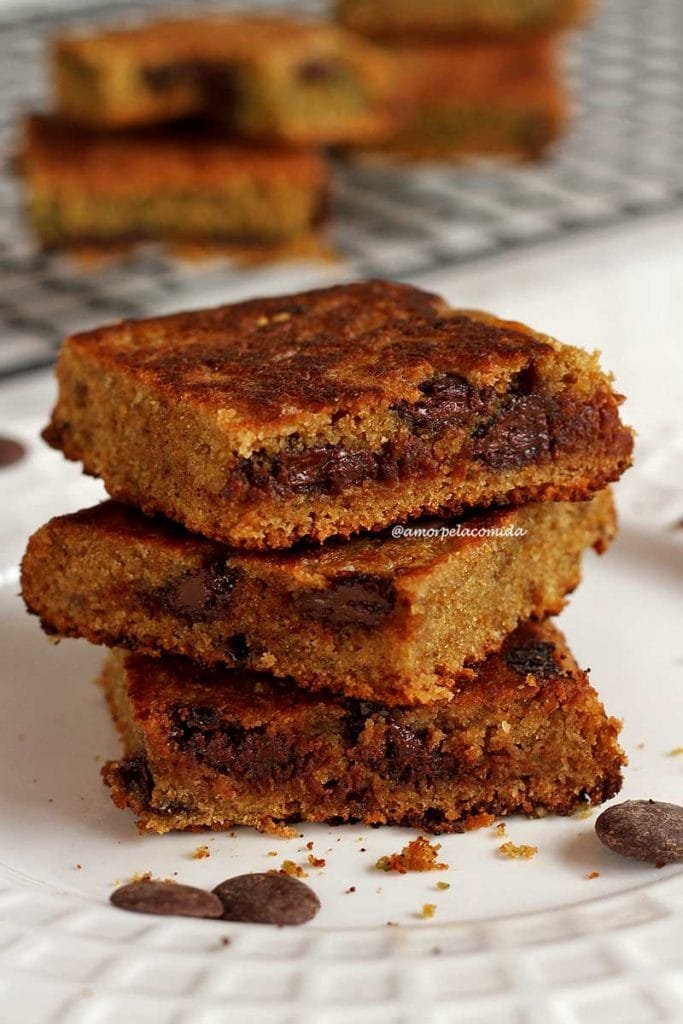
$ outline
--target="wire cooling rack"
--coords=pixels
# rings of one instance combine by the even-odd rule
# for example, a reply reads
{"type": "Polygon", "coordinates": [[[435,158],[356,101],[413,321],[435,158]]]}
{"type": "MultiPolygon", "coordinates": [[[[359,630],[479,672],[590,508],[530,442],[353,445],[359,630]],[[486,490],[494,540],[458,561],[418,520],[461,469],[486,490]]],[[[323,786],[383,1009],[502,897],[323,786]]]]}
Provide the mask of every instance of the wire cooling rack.
{"type": "MultiPolygon", "coordinates": [[[[473,167],[424,166],[419,168],[337,167],[332,243],[344,258],[337,269],[339,278],[370,276],[418,279],[422,273],[591,228],[618,223],[651,212],[683,208],[683,0],[602,0],[598,17],[589,30],[577,35],[568,46],[567,62],[576,102],[576,117],[570,133],[547,161],[537,166],[473,167]]],[[[8,173],[0,178],[0,378],[50,364],[65,333],[126,316],[140,316],[198,304],[198,295],[214,293],[225,301],[249,291],[249,272],[214,262],[189,269],[151,248],[114,267],[85,274],[64,257],[44,255],[37,250],[22,222],[20,185],[8,173]]],[[[105,4],[63,5],[60,11],[0,20],[0,145],[9,157],[22,113],[48,104],[44,49],[46,38],[66,23],[93,23],[188,6],[180,0],[138,0],[134,3],[111,0],[105,4]]],[[[310,269],[288,269],[287,283],[304,288],[310,280],[310,269]]],[[[321,12],[323,6],[314,1],[277,4],[292,11],[321,12]]],[[[259,274],[259,291],[268,287],[267,275],[259,274]]],[[[252,0],[253,9],[273,5],[252,0]]]]}

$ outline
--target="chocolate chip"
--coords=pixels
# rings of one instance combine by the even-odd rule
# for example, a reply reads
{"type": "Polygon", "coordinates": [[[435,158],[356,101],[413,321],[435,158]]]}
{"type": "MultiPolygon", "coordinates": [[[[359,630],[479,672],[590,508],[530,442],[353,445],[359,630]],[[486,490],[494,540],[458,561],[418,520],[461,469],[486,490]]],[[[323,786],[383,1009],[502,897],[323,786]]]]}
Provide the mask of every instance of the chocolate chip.
{"type": "Polygon", "coordinates": [[[271,460],[259,453],[241,461],[239,468],[232,473],[222,492],[225,497],[243,499],[250,489],[279,496],[321,493],[338,495],[348,486],[358,485],[365,480],[378,480],[385,483],[395,483],[417,475],[429,476],[435,473],[437,464],[428,440],[413,435],[396,441],[386,442],[379,451],[374,452],[329,445],[297,451],[283,451],[271,460]]]}
{"type": "Polygon", "coordinates": [[[504,659],[509,668],[523,676],[531,674],[541,678],[550,678],[560,676],[561,672],[553,657],[555,644],[544,641],[530,641],[529,643],[511,648],[505,652],[504,659]]]}
{"type": "Polygon", "coordinates": [[[347,486],[359,483],[374,473],[374,460],[371,452],[360,450],[352,450],[339,446],[325,446],[317,448],[311,448],[299,453],[283,453],[277,459],[273,468],[273,476],[277,484],[290,493],[305,493],[309,490],[321,488],[332,494],[340,493],[347,486]]]}
{"type": "Polygon", "coordinates": [[[133,794],[142,806],[149,806],[154,786],[154,782],[145,756],[141,755],[123,760],[119,765],[118,772],[122,785],[127,792],[133,794]]]}
{"type": "Polygon", "coordinates": [[[220,918],[224,910],[220,899],[214,894],[195,887],[168,882],[151,880],[141,880],[120,887],[111,894],[110,900],[118,908],[134,912],[168,916],[181,916],[201,918],[220,918]]]}
{"type": "Polygon", "coordinates": [[[326,588],[319,590],[303,590],[296,595],[296,603],[302,613],[320,622],[334,626],[343,626],[348,625],[370,627],[376,626],[393,611],[396,595],[391,579],[364,573],[349,572],[338,577],[326,588]]]}
{"type": "Polygon", "coordinates": [[[683,861],[683,806],[651,800],[636,800],[616,804],[601,813],[595,823],[596,834],[602,843],[620,855],[662,866],[669,863],[683,861]]]}
{"type": "Polygon", "coordinates": [[[327,83],[338,77],[340,72],[340,67],[338,62],[327,59],[317,58],[319,59],[311,59],[299,65],[296,71],[296,76],[299,81],[305,84],[317,84],[323,82],[327,83]]]}
{"type": "Polygon", "coordinates": [[[467,380],[455,374],[439,374],[422,382],[418,388],[424,398],[414,403],[400,402],[393,408],[396,413],[410,428],[413,433],[429,432],[436,435],[446,427],[462,423],[478,404],[477,397],[467,380]]]}
{"type": "Polygon", "coordinates": [[[7,467],[16,463],[22,459],[26,453],[26,449],[24,445],[13,439],[5,437],[0,437],[0,468],[7,467]]]}
{"type": "Polygon", "coordinates": [[[289,876],[268,872],[240,875],[220,883],[213,891],[223,904],[223,920],[279,925],[300,925],[312,919],[321,907],[317,896],[306,884],[289,876]]]}
{"type": "Polygon", "coordinates": [[[165,585],[153,592],[140,595],[142,603],[153,611],[156,605],[169,614],[181,618],[190,623],[206,621],[219,618],[225,614],[232,599],[232,593],[242,574],[239,570],[231,566],[223,558],[216,558],[197,569],[186,571],[180,578],[165,585]]]}
{"type": "Polygon", "coordinates": [[[199,62],[189,61],[177,61],[169,63],[148,66],[142,69],[141,78],[146,87],[152,91],[165,92],[180,85],[195,84],[201,82],[202,66],[199,62]]]}
{"type": "Polygon", "coordinates": [[[511,404],[488,424],[475,429],[472,441],[474,458],[496,470],[517,469],[534,462],[547,462],[551,457],[550,429],[546,404],[542,398],[535,395],[522,395],[514,397],[511,404]]]}

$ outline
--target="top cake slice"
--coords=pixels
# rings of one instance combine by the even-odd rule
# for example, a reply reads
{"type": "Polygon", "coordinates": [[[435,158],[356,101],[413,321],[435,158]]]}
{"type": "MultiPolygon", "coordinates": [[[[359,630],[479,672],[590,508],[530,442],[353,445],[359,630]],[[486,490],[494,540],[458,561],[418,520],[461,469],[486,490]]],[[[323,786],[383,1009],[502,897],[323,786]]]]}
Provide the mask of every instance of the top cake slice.
{"type": "Polygon", "coordinates": [[[232,134],[271,144],[279,142],[291,145],[338,144],[374,140],[391,128],[394,71],[390,57],[370,42],[327,22],[272,16],[241,16],[160,20],[116,29],[70,32],[57,38],[52,49],[52,68],[59,112],[66,118],[91,128],[106,129],[142,126],[202,115],[218,121],[232,134]]]}
{"type": "Polygon", "coordinates": [[[479,313],[454,311],[436,296],[406,285],[369,281],[166,317],[126,322],[74,335],[65,342],[58,360],[59,397],[44,438],[103,480],[111,496],[150,513],[161,513],[197,532],[242,548],[286,547],[304,537],[316,540],[379,529],[410,517],[527,501],[584,499],[617,478],[630,463],[633,433],[619,421],[619,400],[593,354],[559,343],[524,326],[479,313]]]}

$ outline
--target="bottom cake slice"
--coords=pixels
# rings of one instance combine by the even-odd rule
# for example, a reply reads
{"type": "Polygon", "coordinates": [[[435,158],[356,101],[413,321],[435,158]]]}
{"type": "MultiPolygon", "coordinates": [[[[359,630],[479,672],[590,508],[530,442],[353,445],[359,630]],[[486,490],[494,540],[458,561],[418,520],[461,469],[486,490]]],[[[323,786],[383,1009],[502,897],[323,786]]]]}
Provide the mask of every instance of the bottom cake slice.
{"type": "Polygon", "coordinates": [[[476,681],[455,692],[452,700],[425,707],[397,708],[306,692],[289,683],[250,673],[205,668],[182,658],[155,658],[113,651],[105,664],[101,679],[126,749],[124,759],[106,764],[102,771],[116,805],[134,810],[140,830],[223,829],[239,824],[282,833],[296,821],[409,825],[435,833],[464,831],[490,822],[493,815],[569,813],[581,802],[598,803],[618,793],[625,758],[617,742],[620,722],[607,716],[585,673],[577,667],[561,634],[550,623],[527,624],[510,634],[501,650],[480,664],[476,681]]]}

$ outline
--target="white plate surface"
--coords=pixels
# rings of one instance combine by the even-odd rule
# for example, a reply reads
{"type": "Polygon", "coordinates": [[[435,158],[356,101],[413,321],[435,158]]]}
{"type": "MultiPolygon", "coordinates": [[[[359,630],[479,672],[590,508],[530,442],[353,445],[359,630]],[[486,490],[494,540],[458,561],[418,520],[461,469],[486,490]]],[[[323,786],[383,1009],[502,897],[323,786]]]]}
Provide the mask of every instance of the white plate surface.
{"type": "MultiPolygon", "coordinates": [[[[17,600],[16,562],[29,531],[50,515],[96,501],[102,490],[36,441],[53,393],[49,377],[38,377],[3,389],[0,429],[29,442],[29,459],[3,474],[0,610],[2,706],[0,725],[0,1020],[4,1024],[122,1024],[215,1024],[226,1021],[278,1024],[513,1022],[675,1021],[683,1019],[683,873],[673,865],[661,870],[624,861],[600,847],[593,833],[594,817],[508,822],[509,838],[540,848],[533,861],[507,861],[496,852],[500,841],[492,829],[440,839],[448,872],[388,877],[372,867],[379,856],[399,849],[413,834],[409,830],[302,827],[303,839],[284,841],[238,829],[235,835],[140,837],[128,815],[115,809],[99,779],[99,762],[118,751],[99,691],[91,683],[103,653],[79,641],[50,646],[17,600]],[[314,923],[287,930],[127,915],[107,905],[114,884],[142,871],[210,887],[229,875],[277,866],[285,858],[304,863],[309,839],[328,865],[308,875],[324,906],[314,923]],[[427,922],[416,916],[424,903],[436,903],[436,916],[427,922]],[[191,853],[206,841],[212,856],[196,861],[191,853]],[[451,883],[447,891],[436,890],[437,880],[451,883]]],[[[652,245],[651,264],[663,258],[667,229],[656,241],[640,238],[638,266],[622,258],[611,285],[622,296],[612,320],[599,276],[610,245],[590,242],[554,259],[552,276],[545,274],[547,254],[530,254],[505,273],[493,266],[432,283],[463,304],[487,306],[575,341],[600,335],[606,363],[617,372],[618,385],[634,396],[626,415],[640,429],[637,464],[618,487],[622,534],[605,558],[586,557],[584,582],[560,621],[580,662],[588,667],[609,711],[624,719],[623,742],[631,760],[622,797],[683,801],[683,759],[668,753],[683,744],[680,679],[683,666],[681,571],[683,543],[680,464],[683,445],[680,349],[674,332],[661,325],[646,360],[642,358],[662,273],[642,279],[642,248],[652,245]]],[[[666,323],[683,322],[680,287],[666,323]]],[[[681,281],[681,259],[666,270],[681,281]]]]}

